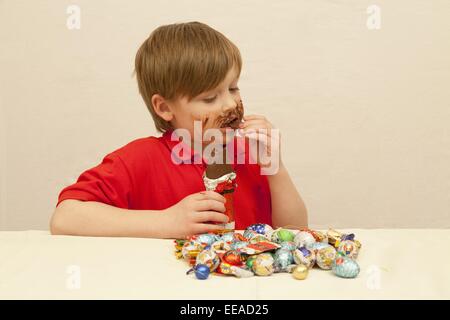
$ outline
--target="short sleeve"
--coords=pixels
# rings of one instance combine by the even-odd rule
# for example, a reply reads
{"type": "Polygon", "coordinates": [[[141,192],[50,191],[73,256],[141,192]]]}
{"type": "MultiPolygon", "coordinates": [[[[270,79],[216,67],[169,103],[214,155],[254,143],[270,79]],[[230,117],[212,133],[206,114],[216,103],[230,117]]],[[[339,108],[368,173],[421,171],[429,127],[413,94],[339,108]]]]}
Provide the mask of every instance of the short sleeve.
{"type": "Polygon", "coordinates": [[[129,200],[131,192],[132,185],[129,173],[124,163],[118,154],[112,153],[104,157],[101,164],[82,173],[78,178],[77,182],[65,188],[60,192],[56,206],[64,200],[71,199],[86,201],[93,201],[100,202],[120,208],[129,208],[130,202],[129,200]]]}

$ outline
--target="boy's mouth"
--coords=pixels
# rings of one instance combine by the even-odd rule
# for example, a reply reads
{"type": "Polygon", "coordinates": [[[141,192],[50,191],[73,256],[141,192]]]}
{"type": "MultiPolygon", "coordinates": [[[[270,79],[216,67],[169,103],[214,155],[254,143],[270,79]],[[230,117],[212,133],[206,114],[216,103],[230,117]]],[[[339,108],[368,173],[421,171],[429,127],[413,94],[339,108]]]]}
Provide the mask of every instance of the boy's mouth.
{"type": "Polygon", "coordinates": [[[241,124],[241,118],[236,115],[232,116],[231,116],[225,120],[226,121],[222,123],[221,128],[225,128],[238,129],[239,127],[240,122],[241,124]]]}
{"type": "Polygon", "coordinates": [[[219,126],[220,128],[224,128],[239,129],[239,126],[242,121],[244,114],[244,110],[242,100],[240,100],[235,109],[231,112],[219,120],[219,126]]]}

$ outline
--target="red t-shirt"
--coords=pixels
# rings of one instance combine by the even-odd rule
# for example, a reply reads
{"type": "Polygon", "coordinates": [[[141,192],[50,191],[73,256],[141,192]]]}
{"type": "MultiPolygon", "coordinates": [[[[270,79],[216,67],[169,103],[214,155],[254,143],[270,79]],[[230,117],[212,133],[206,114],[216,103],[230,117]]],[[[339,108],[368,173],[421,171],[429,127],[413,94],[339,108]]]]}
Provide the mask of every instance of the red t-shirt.
{"type": "MultiPolygon", "coordinates": [[[[172,148],[180,142],[171,140],[172,131],[168,131],[161,137],[150,137],[134,140],[121,148],[105,156],[101,164],[82,173],[75,183],[63,189],[59,195],[57,205],[62,201],[68,199],[75,199],[83,201],[95,201],[126,209],[141,210],[160,210],[165,209],[177,203],[188,195],[205,190],[202,176],[206,166],[203,158],[200,164],[194,164],[194,157],[199,155],[192,150],[190,155],[178,154],[178,160],[190,159],[192,163],[185,163],[177,164],[172,161],[171,154],[172,148]]],[[[271,224],[271,205],[270,190],[266,176],[260,174],[260,167],[256,164],[249,164],[247,152],[244,156],[247,160],[244,164],[232,164],[236,174],[237,187],[234,193],[234,208],[236,224],[236,229],[245,229],[249,224],[260,223],[271,224]]],[[[234,154],[235,161],[238,154],[248,150],[248,142],[244,148],[239,148],[239,144],[235,143],[234,154]]]]}

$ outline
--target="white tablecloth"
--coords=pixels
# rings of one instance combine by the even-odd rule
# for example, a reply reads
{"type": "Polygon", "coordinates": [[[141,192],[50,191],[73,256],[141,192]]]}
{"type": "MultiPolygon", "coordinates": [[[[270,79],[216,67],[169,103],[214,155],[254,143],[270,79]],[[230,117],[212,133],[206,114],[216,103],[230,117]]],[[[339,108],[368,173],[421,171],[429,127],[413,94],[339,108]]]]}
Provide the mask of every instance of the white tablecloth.
{"type": "Polygon", "coordinates": [[[0,232],[0,299],[318,299],[340,298],[345,299],[450,299],[450,230],[377,229],[373,230],[352,229],[343,231],[352,231],[363,244],[358,261],[361,267],[361,274],[355,279],[340,279],[328,271],[313,268],[305,281],[296,280],[289,274],[277,274],[267,277],[238,278],[212,275],[205,281],[196,280],[194,276],[185,274],[189,267],[183,260],[175,260],[173,240],[159,240],[153,239],[52,236],[46,231],[26,231],[0,232]]]}

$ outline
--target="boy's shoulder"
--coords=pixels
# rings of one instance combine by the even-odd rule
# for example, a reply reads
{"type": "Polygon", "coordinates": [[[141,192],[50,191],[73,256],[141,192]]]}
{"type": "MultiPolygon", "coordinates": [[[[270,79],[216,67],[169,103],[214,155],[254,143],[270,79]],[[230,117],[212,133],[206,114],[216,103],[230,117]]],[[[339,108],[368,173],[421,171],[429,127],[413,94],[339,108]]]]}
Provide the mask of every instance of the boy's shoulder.
{"type": "Polygon", "coordinates": [[[144,158],[150,157],[155,155],[159,155],[166,150],[167,150],[167,146],[164,140],[163,136],[158,137],[154,136],[150,136],[146,137],[138,138],[129,142],[121,147],[110,153],[110,155],[118,156],[120,158],[124,161],[137,160],[141,160],[144,158]]]}

